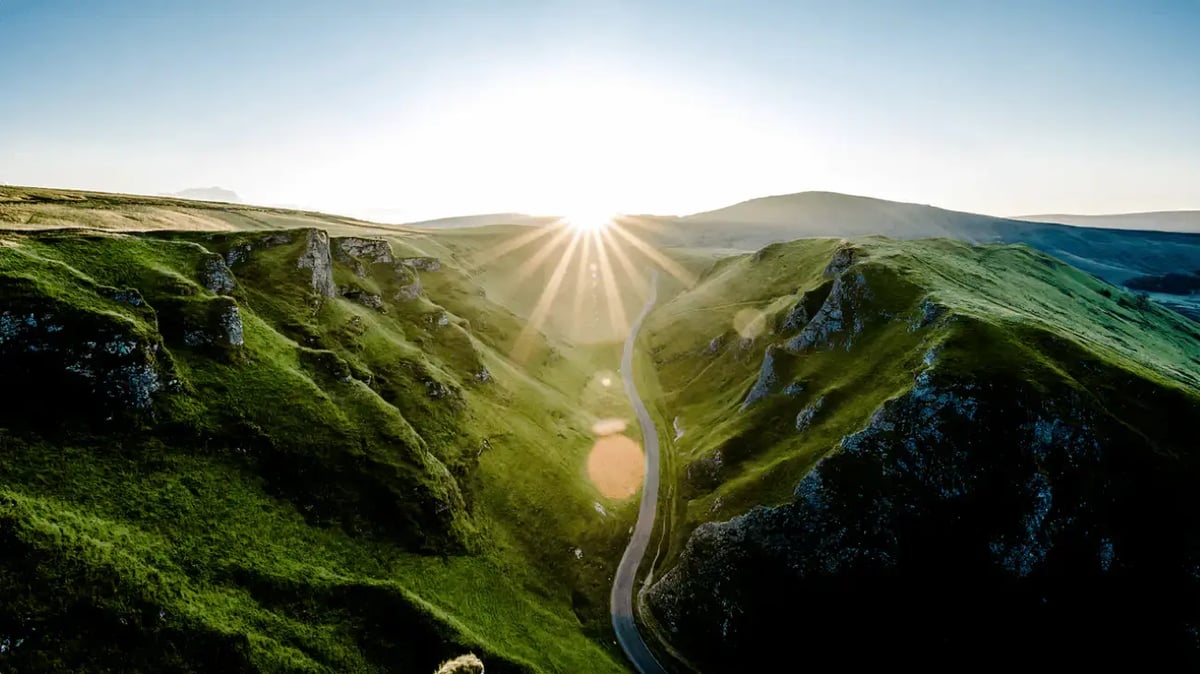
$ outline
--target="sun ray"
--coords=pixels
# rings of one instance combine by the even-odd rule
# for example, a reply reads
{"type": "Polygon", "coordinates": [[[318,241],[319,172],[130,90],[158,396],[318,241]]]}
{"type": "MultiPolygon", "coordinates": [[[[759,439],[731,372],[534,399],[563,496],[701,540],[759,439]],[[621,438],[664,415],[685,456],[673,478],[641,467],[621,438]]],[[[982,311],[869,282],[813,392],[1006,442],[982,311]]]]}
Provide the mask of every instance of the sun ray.
{"type": "Polygon", "coordinates": [[[693,274],[646,243],[636,236],[624,229],[621,225],[613,223],[609,228],[627,241],[642,253],[686,286],[694,285],[696,279],[693,274]]]}
{"type": "Polygon", "coordinates": [[[645,299],[647,291],[646,285],[640,281],[644,277],[638,271],[619,241],[606,230],[600,232],[601,240],[598,245],[609,247],[610,252],[626,275],[634,282],[634,286],[637,296],[641,299],[645,299]]]}
{"type": "Polygon", "coordinates": [[[524,362],[530,354],[534,340],[548,313],[568,268],[571,259],[582,237],[577,231],[572,238],[558,264],[553,271],[550,278],[530,316],[528,321],[515,343],[512,354],[514,360],[524,362]]]}
{"type": "Polygon", "coordinates": [[[518,267],[517,276],[518,281],[524,281],[540,267],[567,237],[573,237],[577,239],[579,234],[568,228],[562,227],[558,233],[548,241],[535,253],[518,267]]]}
{"type": "Polygon", "coordinates": [[[547,225],[541,226],[505,242],[495,248],[472,257],[471,262],[477,267],[488,264],[557,230],[563,229],[561,223],[557,221],[547,225]]]}
{"type": "MultiPolygon", "coordinates": [[[[623,300],[617,286],[612,267],[609,260],[605,245],[597,239],[596,247],[602,282],[604,286],[605,297],[609,310],[610,319],[616,334],[623,338],[628,330],[629,326],[625,312],[623,300]]],[[[597,232],[592,232],[592,237],[597,237],[597,232]]]]}
{"type": "Polygon", "coordinates": [[[595,234],[583,236],[583,247],[580,254],[572,312],[575,327],[583,325],[583,310],[584,296],[589,275],[590,267],[591,250],[595,234]]]}

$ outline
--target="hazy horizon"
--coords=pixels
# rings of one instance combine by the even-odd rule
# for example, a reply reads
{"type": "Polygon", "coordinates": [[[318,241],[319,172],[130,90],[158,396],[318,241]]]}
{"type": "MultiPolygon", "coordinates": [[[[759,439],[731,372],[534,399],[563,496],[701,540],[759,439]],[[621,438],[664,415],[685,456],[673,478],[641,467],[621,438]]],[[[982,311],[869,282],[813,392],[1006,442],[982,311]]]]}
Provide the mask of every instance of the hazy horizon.
{"type": "Polygon", "coordinates": [[[1200,3],[987,3],[865,2],[848,5],[745,3],[731,10],[717,4],[649,3],[516,2],[500,8],[485,3],[355,2],[334,8],[313,2],[173,3],[121,0],[85,11],[67,2],[0,2],[0,148],[0,183],[153,194],[210,186],[231,189],[248,203],[291,206],[354,215],[388,209],[398,222],[497,212],[553,213],[604,212],[688,214],[768,195],[831,191],[995,215],[1124,213],[1200,209],[1200,69],[1200,49],[1189,35],[1200,22],[1200,3]]]}

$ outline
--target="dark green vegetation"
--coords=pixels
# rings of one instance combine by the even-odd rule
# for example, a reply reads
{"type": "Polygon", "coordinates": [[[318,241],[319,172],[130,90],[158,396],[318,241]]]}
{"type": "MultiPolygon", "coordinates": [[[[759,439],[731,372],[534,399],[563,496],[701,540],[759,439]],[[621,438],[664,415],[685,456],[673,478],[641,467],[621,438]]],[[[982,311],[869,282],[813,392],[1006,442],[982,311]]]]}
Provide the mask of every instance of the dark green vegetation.
{"type": "Polygon", "coordinates": [[[23,224],[107,223],[115,230],[155,223],[213,231],[15,231],[0,235],[0,520],[0,669],[7,671],[433,671],[441,661],[474,650],[492,671],[621,671],[621,656],[611,647],[607,605],[609,582],[634,514],[627,504],[606,500],[587,482],[584,467],[594,418],[629,414],[619,388],[601,387],[594,373],[616,368],[619,345],[582,348],[536,336],[532,354],[519,366],[507,357],[525,321],[489,300],[449,249],[425,235],[392,228],[385,242],[370,225],[320,215],[115,196],[7,190],[8,217],[30,217],[23,224]]]}
{"type": "Polygon", "coordinates": [[[901,242],[870,238],[850,242],[808,240],[768,246],[755,254],[720,260],[697,285],[654,313],[645,329],[663,393],[658,408],[680,422],[674,460],[678,486],[665,554],[647,598],[658,624],[674,645],[703,670],[751,670],[776,668],[783,644],[796,670],[857,669],[1194,669],[1200,644],[1200,463],[1193,424],[1200,416],[1200,325],[1025,246],[976,246],[945,240],[901,242]]]}

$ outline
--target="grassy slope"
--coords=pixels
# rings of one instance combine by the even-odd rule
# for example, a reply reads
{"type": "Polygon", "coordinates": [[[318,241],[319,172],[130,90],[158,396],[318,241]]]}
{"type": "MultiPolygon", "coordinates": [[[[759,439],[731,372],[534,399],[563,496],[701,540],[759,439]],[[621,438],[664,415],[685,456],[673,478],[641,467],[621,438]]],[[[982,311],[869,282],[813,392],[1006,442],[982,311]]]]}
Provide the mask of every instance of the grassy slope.
{"type": "MultiPolygon", "coordinates": [[[[10,418],[3,477],[5,534],[42,561],[36,569],[9,569],[8,580],[79,588],[78,603],[54,608],[44,593],[29,598],[30,619],[6,626],[16,637],[40,620],[68,624],[87,604],[99,606],[115,652],[130,623],[164,642],[206,635],[230,660],[265,669],[422,667],[456,647],[481,649],[503,670],[505,664],[551,671],[599,671],[620,669],[607,640],[607,582],[633,511],[596,493],[582,474],[591,419],[626,413],[619,393],[596,386],[594,372],[615,368],[617,352],[609,348],[543,347],[523,369],[506,358],[522,322],[482,297],[471,279],[454,265],[422,276],[427,298],[382,314],[338,297],[315,306],[293,276],[295,250],[270,249],[249,268],[234,268],[246,345],[227,354],[188,348],[174,336],[157,337],[153,321],[99,295],[98,286],[137,287],[151,307],[221,301],[196,284],[197,254],[234,244],[193,236],[7,236],[1,253],[8,289],[16,276],[35,282],[36,296],[126,324],[161,344],[183,387],[156,400],[157,419],[134,424],[147,430],[82,427],[46,434],[10,418]],[[363,516],[355,492],[373,493],[423,484],[453,508],[452,517],[423,513],[440,524],[396,532],[393,498],[374,499],[363,516]],[[427,403],[391,364],[398,359],[462,392],[464,404],[456,414],[427,403]],[[287,461],[267,462],[238,441],[250,429],[287,461]],[[474,386],[458,361],[482,362],[495,378],[493,385],[474,386]],[[427,320],[445,309],[455,319],[449,333],[435,333],[427,320]],[[305,495],[308,488],[345,474],[336,493],[305,495]],[[282,476],[273,471],[298,457],[304,467],[282,476]],[[355,465],[340,464],[343,451],[359,457],[355,465]],[[430,547],[452,553],[429,557],[430,547]]],[[[428,236],[397,233],[392,243],[397,255],[450,252],[428,236]]],[[[17,653],[47,653],[51,638],[26,636],[17,653]]],[[[98,219],[129,218],[128,205],[110,204],[98,219]]],[[[204,217],[229,218],[220,207],[205,207],[204,217]]],[[[389,282],[374,270],[363,284],[389,282]]],[[[60,646],[64,659],[83,656],[60,646]]],[[[96,212],[79,216],[93,226],[96,212]]],[[[147,224],[136,205],[134,222],[147,224]]]]}
{"type": "MultiPolygon", "coordinates": [[[[1200,384],[1200,325],[1152,304],[1140,307],[1136,297],[1026,247],[1008,245],[974,246],[946,240],[902,241],[863,239],[854,244],[866,261],[863,268],[874,306],[904,318],[919,316],[921,299],[928,298],[961,318],[933,336],[909,330],[904,319],[867,327],[850,352],[842,348],[779,356],[780,387],[794,380],[806,387],[796,398],[776,395],[740,413],[738,409],[758,374],[767,343],[781,343],[780,322],[805,291],[815,291],[825,282],[822,272],[840,243],[833,240],[806,240],[770,246],[756,255],[723,260],[694,288],[652,314],[646,330],[665,392],[661,406],[681,419],[686,435],[676,444],[684,504],[672,533],[669,562],[676,557],[689,532],[700,522],[728,519],[756,505],[786,502],[802,475],[844,436],[861,428],[880,403],[909,389],[930,347],[943,347],[942,361],[969,379],[1007,372],[1031,379],[1064,377],[1085,390],[1126,378],[1192,397],[1200,384]],[[752,342],[740,342],[733,328],[739,311],[760,311],[767,332],[752,342]],[[715,484],[687,478],[688,464],[720,452],[725,463],[715,484]],[[823,411],[806,433],[795,432],[796,413],[823,396],[823,411]],[[712,337],[725,338],[716,353],[705,353],[712,337]]],[[[1132,426],[1145,422],[1148,412],[1131,407],[1124,410],[1132,426]]]]}

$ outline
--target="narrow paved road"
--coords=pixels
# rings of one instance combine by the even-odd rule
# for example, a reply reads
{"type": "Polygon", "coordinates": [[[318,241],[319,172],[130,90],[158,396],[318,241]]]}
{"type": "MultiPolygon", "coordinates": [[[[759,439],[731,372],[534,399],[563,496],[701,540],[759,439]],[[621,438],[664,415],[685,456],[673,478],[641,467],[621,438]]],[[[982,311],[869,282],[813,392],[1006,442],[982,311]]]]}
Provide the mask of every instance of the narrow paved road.
{"type": "Polygon", "coordinates": [[[613,627],[619,642],[629,659],[641,674],[666,674],[647,646],[637,627],[633,607],[635,580],[638,567],[647,550],[655,520],[659,487],[659,444],[657,430],[637,391],[633,376],[633,359],[634,345],[643,320],[655,304],[657,296],[657,272],[651,275],[649,296],[645,306],[632,327],[624,347],[621,370],[626,392],[633,406],[642,430],[646,464],[645,477],[638,517],[632,537],[622,557],[615,576],[610,600],[613,627]]]}

